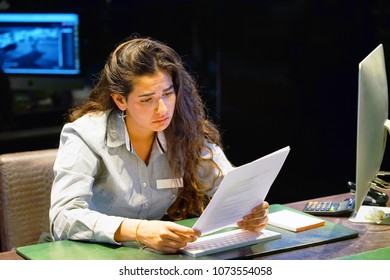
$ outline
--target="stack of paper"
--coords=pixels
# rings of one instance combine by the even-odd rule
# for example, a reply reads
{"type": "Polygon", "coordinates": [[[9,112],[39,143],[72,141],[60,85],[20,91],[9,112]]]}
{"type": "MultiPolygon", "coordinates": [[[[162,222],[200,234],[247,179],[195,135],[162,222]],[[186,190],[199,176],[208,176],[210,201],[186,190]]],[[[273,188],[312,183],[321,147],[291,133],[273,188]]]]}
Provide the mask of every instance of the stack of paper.
{"type": "Polygon", "coordinates": [[[301,213],[291,211],[287,210],[282,210],[268,215],[269,219],[269,224],[278,227],[288,230],[292,231],[297,232],[314,228],[322,226],[325,224],[325,221],[321,219],[301,213]]]}

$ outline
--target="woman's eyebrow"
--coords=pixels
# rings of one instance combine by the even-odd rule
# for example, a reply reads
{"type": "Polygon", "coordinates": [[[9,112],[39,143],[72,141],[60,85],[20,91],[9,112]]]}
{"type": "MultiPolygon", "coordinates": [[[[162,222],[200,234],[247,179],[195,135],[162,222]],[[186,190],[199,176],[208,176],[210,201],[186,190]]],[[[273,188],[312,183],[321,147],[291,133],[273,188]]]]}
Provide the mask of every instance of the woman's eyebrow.
{"type": "MultiPolygon", "coordinates": [[[[148,93],[143,93],[138,96],[139,97],[147,97],[151,96],[155,94],[155,92],[152,92],[148,93]]],[[[164,89],[163,88],[163,92],[166,92],[172,89],[173,88],[175,87],[172,85],[171,84],[168,88],[164,89]]]]}
{"type": "Polygon", "coordinates": [[[171,85],[169,87],[163,90],[165,92],[170,90],[175,86],[171,85]]]}
{"type": "Polygon", "coordinates": [[[138,96],[139,97],[146,97],[151,96],[155,94],[156,93],[153,92],[149,93],[143,93],[138,96]]]}

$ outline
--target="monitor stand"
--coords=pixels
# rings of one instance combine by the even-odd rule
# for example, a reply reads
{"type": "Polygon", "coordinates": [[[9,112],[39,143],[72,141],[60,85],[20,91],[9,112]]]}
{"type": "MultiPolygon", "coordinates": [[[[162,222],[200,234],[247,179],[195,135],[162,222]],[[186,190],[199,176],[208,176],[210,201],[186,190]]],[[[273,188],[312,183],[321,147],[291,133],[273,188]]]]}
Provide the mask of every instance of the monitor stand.
{"type": "MultiPolygon", "coordinates": [[[[390,196],[390,182],[386,182],[385,180],[378,178],[378,176],[383,176],[390,175],[390,171],[379,171],[376,178],[372,181],[368,190],[373,189],[379,193],[383,193],[383,195],[387,197],[386,207],[382,206],[372,206],[362,205],[358,211],[354,211],[349,219],[352,222],[371,222],[363,217],[369,215],[369,212],[374,208],[380,207],[384,209],[390,213],[390,199],[388,199],[390,196]]],[[[388,118],[384,123],[384,127],[387,131],[390,135],[390,121],[388,118]]],[[[385,134],[383,146],[387,145],[386,144],[386,140],[387,134],[385,134]]]]}

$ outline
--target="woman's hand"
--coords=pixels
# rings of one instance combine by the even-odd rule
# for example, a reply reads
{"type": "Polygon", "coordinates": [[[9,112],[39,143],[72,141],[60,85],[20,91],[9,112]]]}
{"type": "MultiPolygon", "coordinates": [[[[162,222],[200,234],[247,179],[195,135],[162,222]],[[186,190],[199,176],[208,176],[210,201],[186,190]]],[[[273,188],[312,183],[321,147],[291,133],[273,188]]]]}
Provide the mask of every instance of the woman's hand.
{"type": "Polygon", "coordinates": [[[181,248],[185,247],[189,242],[193,242],[200,236],[200,232],[196,231],[192,229],[172,222],[158,221],[150,221],[144,220],[138,225],[136,237],[137,241],[153,249],[169,253],[175,253],[181,248]]]}
{"type": "Polygon", "coordinates": [[[245,230],[256,231],[260,231],[264,229],[268,221],[268,212],[269,204],[265,201],[264,200],[261,204],[253,208],[250,214],[244,216],[241,221],[240,220],[237,224],[241,229],[245,230]]]}

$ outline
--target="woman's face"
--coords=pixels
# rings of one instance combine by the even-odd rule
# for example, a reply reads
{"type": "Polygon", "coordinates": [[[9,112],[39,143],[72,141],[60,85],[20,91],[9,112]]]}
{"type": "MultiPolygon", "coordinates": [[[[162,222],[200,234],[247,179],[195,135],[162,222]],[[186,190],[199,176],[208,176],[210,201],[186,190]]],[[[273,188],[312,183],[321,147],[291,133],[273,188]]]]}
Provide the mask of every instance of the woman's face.
{"type": "Polygon", "coordinates": [[[143,76],[138,78],[134,81],[133,90],[128,96],[127,100],[122,96],[113,96],[114,100],[121,110],[126,109],[126,124],[130,134],[133,133],[140,135],[140,133],[150,134],[152,132],[162,131],[168,127],[172,119],[175,107],[176,97],[171,76],[166,71],[159,71],[154,74],[143,76]],[[122,98],[121,106],[117,101],[118,98],[122,98]]]}

